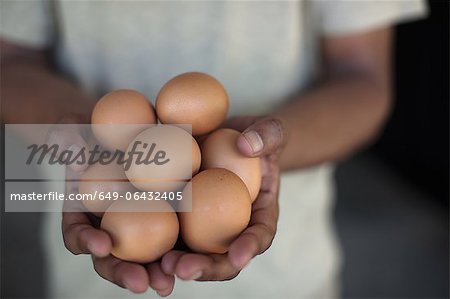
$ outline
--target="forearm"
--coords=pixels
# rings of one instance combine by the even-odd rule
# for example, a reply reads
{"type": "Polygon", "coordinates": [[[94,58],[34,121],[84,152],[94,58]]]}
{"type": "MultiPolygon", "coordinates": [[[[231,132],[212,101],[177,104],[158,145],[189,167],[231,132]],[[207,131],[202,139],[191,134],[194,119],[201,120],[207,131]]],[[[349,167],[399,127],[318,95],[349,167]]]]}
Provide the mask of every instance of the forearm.
{"type": "Polygon", "coordinates": [[[21,59],[15,59],[11,61],[5,61],[2,58],[1,73],[1,93],[2,121],[5,123],[55,123],[62,117],[69,114],[79,114],[85,121],[89,120],[90,111],[95,103],[91,98],[81,91],[81,89],[45,64],[44,62],[40,61],[21,59]]]}
{"type": "Polygon", "coordinates": [[[373,139],[379,131],[389,113],[390,105],[389,86],[369,77],[357,76],[347,77],[336,77],[327,81],[295,100],[281,107],[275,114],[282,122],[285,127],[288,136],[286,145],[280,157],[280,167],[284,170],[306,167],[328,161],[338,160],[345,157],[373,139]]]}

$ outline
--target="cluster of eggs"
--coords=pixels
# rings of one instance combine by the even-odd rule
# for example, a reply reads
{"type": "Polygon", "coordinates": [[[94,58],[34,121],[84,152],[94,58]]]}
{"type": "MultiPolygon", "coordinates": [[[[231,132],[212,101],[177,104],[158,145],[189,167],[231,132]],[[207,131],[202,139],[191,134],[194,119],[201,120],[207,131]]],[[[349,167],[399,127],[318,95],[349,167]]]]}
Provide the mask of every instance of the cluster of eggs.
{"type": "MultiPolygon", "coordinates": [[[[177,163],[156,169],[154,165],[133,164],[127,169],[117,164],[95,164],[89,167],[80,180],[79,193],[92,194],[99,191],[124,193],[132,191],[137,192],[156,190],[155,184],[142,178],[168,175],[189,176],[190,180],[178,182],[178,185],[164,190],[180,190],[183,197],[178,210],[183,212],[175,212],[171,204],[165,200],[153,201],[151,205],[144,201],[113,200],[82,201],[86,208],[101,219],[101,228],[110,234],[113,241],[112,254],[120,259],[141,263],[147,263],[156,260],[173,248],[180,236],[184,242],[192,251],[202,253],[226,253],[231,243],[248,225],[251,214],[251,206],[258,194],[261,182],[261,172],[259,158],[246,157],[239,152],[236,143],[240,133],[231,129],[219,127],[226,117],[228,109],[228,96],[222,84],[212,76],[203,73],[191,72],[174,77],[163,86],[156,99],[155,109],[144,95],[132,90],[117,90],[109,93],[99,100],[92,113],[92,130],[97,140],[108,149],[128,152],[135,141],[150,142],[158,136],[158,120],[171,130],[170,137],[158,140],[168,150],[177,148],[178,138],[186,138],[187,133],[192,140],[192,167],[184,165],[177,167],[177,163]],[[181,124],[192,124],[192,132],[184,129],[181,124]],[[128,211],[131,203],[133,212],[128,211]],[[183,208],[184,203],[192,206],[183,208]]],[[[172,158],[183,154],[179,152],[173,152],[172,158]]]]}

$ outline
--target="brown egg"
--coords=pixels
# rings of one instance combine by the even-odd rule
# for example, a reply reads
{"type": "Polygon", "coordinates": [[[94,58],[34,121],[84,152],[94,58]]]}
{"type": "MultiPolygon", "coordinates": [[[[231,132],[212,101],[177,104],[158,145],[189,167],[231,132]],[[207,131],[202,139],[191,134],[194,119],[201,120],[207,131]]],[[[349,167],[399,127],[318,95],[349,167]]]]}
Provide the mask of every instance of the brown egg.
{"type": "Polygon", "coordinates": [[[172,249],[178,237],[179,226],[176,214],[168,203],[164,201],[120,201],[111,205],[104,215],[101,224],[101,228],[110,234],[113,242],[112,255],[123,260],[139,263],[148,263],[158,259],[167,252],[172,249]]]}
{"type": "Polygon", "coordinates": [[[201,153],[198,145],[192,136],[184,130],[178,127],[170,125],[156,125],[140,133],[130,144],[124,156],[132,160],[130,165],[125,164],[125,171],[126,175],[130,181],[136,188],[146,191],[170,191],[181,190],[191,178],[193,174],[197,173],[200,167],[201,161],[201,153]],[[153,147],[152,153],[146,163],[142,161],[148,154],[150,147],[153,147]],[[143,153],[141,158],[138,152],[143,153]]]}
{"type": "Polygon", "coordinates": [[[239,152],[236,144],[236,140],[241,135],[238,131],[230,129],[219,129],[208,136],[202,143],[201,150],[203,155],[202,164],[202,169],[217,168],[225,168],[235,173],[241,178],[248,188],[252,202],[255,200],[259,192],[261,185],[261,165],[259,157],[250,158],[245,156],[239,152]]]}
{"type": "Polygon", "coordinates": [[[79,194],[89,194],[92,196],[92,200],[83,200],[82,202],[87,209],[95,215],[99,217],[102,217],[107,208],[116,200],[120,200],[120,196],[125,197],[126,192],[133,192],[137,191],[133,185],[128,180],[122,166],[115,163],[111,163],[103,165],[98,163],[90,166],[80,178],[79,187],[79,194]],[[93,198],[95,194],[97,198],[93,198]]]}
{"type": "Polygon", "coordinates": [[[192,176],[193,176],[199,172],[201,165],[201,159],[202,159],[201,155],[201,151],[199,146],[197,142],[193,137],[192,140],[192,176]]]}
{"type": "Polygon", "coordinates": [[[116,150],[116,149],[124,151],[132,140],[142,131],[151,125],[156,123],[156,118],[153,107],[148,99],[137,91],[124,89],[110,92],[101,98],[97,103],[93,110],[91,120],[93,133],[102,145],[109,149],[116,150]]]}
{"type": "Polygon", "coordinates": [[[189,199],[192,199],[192,212],[178,212],[179,217],[182,237],[185,243],[194,251],[202,253],[224,253],[228,251],[229,246],[247,226],[249,222],[251,213],[251,206],[249,194],[245,185],[237,175],[225,169],[208,169],[196,175],[183,191],[183,200],[180,202],[181,210],[187,211],[182,205],[189,205],[189,199]]]}
{"type": "Polygon", "coordinates": [[[156,109],[159,120],[163,123],[168,124],[192,124],[192,135],[198,135],[205,134],[214,130],[225,120],[228,109],[228,97],[224,88],[220,82],[213,77],[207,74],[198,72],[191,72],[182,74],[171,79],[163,86],[158,95],[156,101],[156,109]]]}

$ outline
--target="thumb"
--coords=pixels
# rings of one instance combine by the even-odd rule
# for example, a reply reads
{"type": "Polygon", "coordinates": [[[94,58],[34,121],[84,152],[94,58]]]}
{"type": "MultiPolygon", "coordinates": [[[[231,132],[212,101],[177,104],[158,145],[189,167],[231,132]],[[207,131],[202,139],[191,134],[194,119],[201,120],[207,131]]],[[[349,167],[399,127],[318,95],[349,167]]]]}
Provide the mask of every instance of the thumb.
{"type": "Polygon", "coordinates": [[[56,146],[56,151],[51,153],[57,157],[51,157],[61,162],[66,164],[71,170],[77,173],[82,171],[86,169],[88,165],[87,161],[79,158],[74,161],[72,160],[76,157],[80,156],[80,151],[85,151],[85,155],[89,149],[88,145],[78,130],[70,129],[63,126],[57,126],[53,128],[48,132],[46,143],[49,148],[56,146]],[[69,163],[67,160],[73,161],[69,163]],[[66,156],[69,155],[69,158],[66,156]]]}
{"type": "Polygon", "coordinates": [[[283,128],[282,122],[277,118],[264,118],[251,125],[241,133],[237,140],[237,146],[241,153],[247,156],[252,157],[278,153],[285,142],[285,131],[283,128]]]}

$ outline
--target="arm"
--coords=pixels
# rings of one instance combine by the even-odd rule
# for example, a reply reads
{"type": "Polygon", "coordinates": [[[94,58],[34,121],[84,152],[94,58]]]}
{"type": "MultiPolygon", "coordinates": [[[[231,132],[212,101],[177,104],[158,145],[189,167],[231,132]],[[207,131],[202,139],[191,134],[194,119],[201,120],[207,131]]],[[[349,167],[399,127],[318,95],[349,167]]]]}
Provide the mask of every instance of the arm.
{"type": "Polygon", "coordinates": [[[78,114],[83,122],[88,122],[91,110],[95,101],[84,93],[74,84],[65,78],[52,67],[48,51],[42,50],[37,50],[26,48],[3,41],[0,41],[1,65],[1,91],[2,121],[6,123],[55,123],[65,116],[78,114]]]}
{"type": "MultiPolygon", "coordinates": [[[[93,99],[87,96],[81,89],[57,72],[51,65],[47,51],[42,51],[24,48],[0,40],[1,66],[1,118],[4,123],[42,123],[52,124],[60,122],[71,123],[89,123],[91,111],[95,103],[93,99]]],[[[149,285],[160,294],[165,296],[171,293],[174,285],[174,276],[163,274],[160,264],[156,262],[145,266],[122,261],[110,255],[112,242],[108,234],[98,228],[98,220],[92,220],[92,216],[81,212],[64,212],[62,226],[64,242],[68,250],[75,254],[91,254],[95,270],[102,277],[135,293],[145,292],[149,285]]],[[[80,134],[70,131],[65,131],[51,142],[67,146],[76,142],[85,144],[80,134]]],[[[65,174],[69,178],[78,178],[80,170],[68,167],[65,174]]],[[[66,183],[66,192],[75,193],[78,189],[77,185],[66,183]]],[[[22,136],[34,140],[35,136],[22,136]]],[[[42,139],[35,142],[41,143],[42,139]]]]}
{"type": "Polygon", "coordinates": [[[282,170],[296,169],[344,158],[372,140],[380,130],[389,113],[391,102],[390,92],[391,36],[392,29],[388,28],[368,33],[334,38],[325,38],[322,44],[323,78],[311,89],[283,105],[271,114],[263,118],[253,117],[231,119],[231,126],[244,132],[237,144],[241,151],[249,156],[258,156],[268,153],[276,152],[279,156],[279,165],[282,170]]]}
{"type": "Polygon", "coordinates": [[[389,113],[391,102],[390,98],[391,29],[384,29],[375,32],[347,37],[331,38],[325,39],[323,43],[323,56],[325,72],[322,83],[292,102],[282,107],[275,113],[276,117],[280,118],[288,133],[288,138],[280,159],[280,165],[282,169],[299,168],[331,160],[344,158],[374,138],[381,128],[389,113]]]}
{"type": "Polygon", "coordinates": [[[390,42],[391,30],[387,29],[365,34],[345,37],[324,39],[323,46],[324,76],[322,81],[305,94],[282,106],[271,114],[263,117],[243,116],[230,119],[224,126],[233,128],[243,132],[236,143],[242,154],[261,157],[263,173],[261,190],[252,207],[252,217],[249,226],[231,245],[227,255],[206,255],[177,252],[170,252],[162,259],[162,267],[165,273],[174,274],[183,279],[206,280],[224,280],[234,278],[251,259],[269,248],[276,231],[278,215],[278,203],[279,169],[284,170],[300,168],[345,157],[373,138],[381,127],[388,114],[390,105],[390,42]]]}

